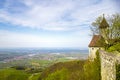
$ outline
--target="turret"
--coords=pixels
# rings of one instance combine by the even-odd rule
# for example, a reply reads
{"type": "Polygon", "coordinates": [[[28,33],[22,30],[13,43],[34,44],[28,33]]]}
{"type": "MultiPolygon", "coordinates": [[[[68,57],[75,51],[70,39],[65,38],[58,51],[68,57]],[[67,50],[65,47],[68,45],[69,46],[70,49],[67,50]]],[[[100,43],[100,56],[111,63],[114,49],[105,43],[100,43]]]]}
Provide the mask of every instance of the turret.
{"type": "Polygon", "coordinates": [[[99,28],[100,32],[99,30],[101,36],[104,38],[106,43],[108,44],[109,34],[109,30],[108,32],[109,25],[106,20],[104,16],[104,15],[103,13],[103,18],[100,24],[99,28]]]}

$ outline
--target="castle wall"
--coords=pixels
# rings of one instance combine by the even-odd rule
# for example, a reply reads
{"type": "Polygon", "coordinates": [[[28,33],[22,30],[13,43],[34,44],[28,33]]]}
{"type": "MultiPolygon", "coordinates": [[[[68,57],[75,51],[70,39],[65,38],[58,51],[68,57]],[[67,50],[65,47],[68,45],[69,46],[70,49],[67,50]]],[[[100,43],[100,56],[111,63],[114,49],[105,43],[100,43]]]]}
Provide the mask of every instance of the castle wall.
{"type": "Polygon", "coordinates": [[[120,64],[120,55],[117,55],[113,53],[108,53],[104,51],[98,51],[100,52],[101,66],[101,80],[116,80],[116,64],[120,64]]]}

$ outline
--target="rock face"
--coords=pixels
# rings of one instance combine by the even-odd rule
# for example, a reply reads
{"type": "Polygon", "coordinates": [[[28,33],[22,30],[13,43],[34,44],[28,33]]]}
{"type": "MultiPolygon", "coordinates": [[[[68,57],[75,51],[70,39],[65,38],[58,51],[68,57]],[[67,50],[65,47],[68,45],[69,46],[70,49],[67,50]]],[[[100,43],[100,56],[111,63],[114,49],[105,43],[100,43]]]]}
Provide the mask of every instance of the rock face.
{"type": "Polygon", "coordinates": [[[100,55],[101,63],[101,80],[116,80],[116,64],[119,64],[120,60],[120,55],[117,55],[112,53],[108,53],[104,51],[99,51],[100,55]]]}

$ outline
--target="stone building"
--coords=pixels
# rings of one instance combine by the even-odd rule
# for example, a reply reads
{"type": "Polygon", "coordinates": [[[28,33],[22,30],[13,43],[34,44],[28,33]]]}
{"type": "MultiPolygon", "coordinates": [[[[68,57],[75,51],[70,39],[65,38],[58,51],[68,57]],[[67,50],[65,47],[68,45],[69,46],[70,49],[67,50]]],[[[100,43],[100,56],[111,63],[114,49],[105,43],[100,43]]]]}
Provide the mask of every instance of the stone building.
{"type": "Polygon", "coordinates": [[[105,43],[108,43],[108,35],[107,31],[108,33],[108,28],[109,26],[103,14],[103,18],[98,29],[99,29],[99,35],[93,35],[92,39],[88,47],[89,47],[89,57],[90,59],[94,59],[96,56],[96,51],[99,49],[105,49],[103,47],[105,43]]]}
{"type": "Polygon", "coordinates": [[[103,48],[101,44],[100,43],[101,40],[102,42],[103,38],[101,35],[94,35],[89,45],[89,57],[90,59],[94,59],[96,56],[96,51],[103,48]]]}
{"type": "Polygon", "coordinates": [[[109,29],[108,31],[109,25],[106,20],[104,16],[104,13],[103,15],[103,19],[100,24],[99,29],[99,33],[104,39],[106,44],[108,44],[109,36],[109,29]]]}

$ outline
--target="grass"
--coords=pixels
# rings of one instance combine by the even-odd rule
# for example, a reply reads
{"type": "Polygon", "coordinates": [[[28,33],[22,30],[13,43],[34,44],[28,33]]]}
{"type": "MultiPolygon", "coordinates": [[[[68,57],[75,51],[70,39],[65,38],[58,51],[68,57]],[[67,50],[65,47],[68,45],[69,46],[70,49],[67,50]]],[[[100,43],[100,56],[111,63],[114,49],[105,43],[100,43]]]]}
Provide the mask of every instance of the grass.
{"type": "Polygon", "coordinates": [[[100,71],[100,61],[99,54],[98,52],[96,53],[97,57],[97,58],[93,60],[95,61],[83,60],[77,60],[65,62],[59,62],[47,68],[42,72],[40,78],[39,76],[39,80],[101,80],[100,71]]]}
{"type": "Polygon", "coordinates": [[[40,75],[40,73],[35,73],[31,75],[28,80],[38,80],[38,79],[40,75]]]}
{"type": "Polygon", "coordinates": [[[10,69],[4,69],[0,70],[0,80],[27,80],[30,75],[31,74],[26,73],[25,71],[12,69],[13,68],[8,68],[10,69]]]}

